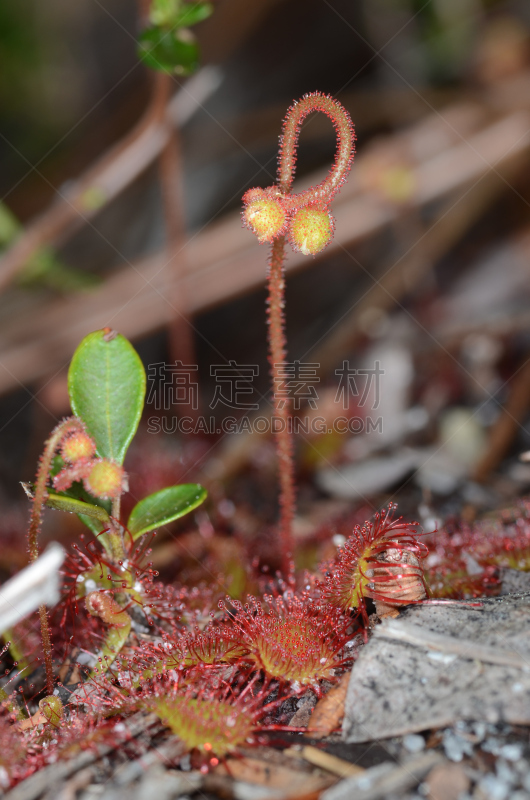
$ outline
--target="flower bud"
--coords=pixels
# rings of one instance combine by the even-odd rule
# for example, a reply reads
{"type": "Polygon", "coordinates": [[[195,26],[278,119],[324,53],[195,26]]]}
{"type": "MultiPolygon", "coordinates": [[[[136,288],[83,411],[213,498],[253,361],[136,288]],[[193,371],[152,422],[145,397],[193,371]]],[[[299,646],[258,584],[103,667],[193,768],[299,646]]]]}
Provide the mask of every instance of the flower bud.
{"type": "Polygon", "coordinates": [[[63,715],[63,705],[60,699],[53,695],[49,695],[39,701],[39,710],[46,719],[52,726],[57,727],[63,715]]]}
{"type": "Polygon", "coordinates": [[[287,216],[282,200],[267,191],[254,189],[247,192],[243,199],[245,205],[242,216],[244,224],[256,234],[260,243],[270,242],[285,232],[287,216]]]}
{"type": "Polygon", "coordinates": [[[87,473],[84,478],[84,484],[87,491],[97,497],[103,499],[116,499],[126,489],[127,485],[126,476],[122,467],[116,463],[106,459],[102,459],[94,462],[87,473]]]}
{"type": "Polygon", "coordinates": [[[298,209],[293,216],[290,226],[290,238],[293,249],[300,251],[306,255],[315,255],[325,248],[332,239],[334,228],[333,219],[327,208],[311,205],[298,209]]]}
{"type": "Polygon", "coordinates": [[[95,455],[96,447],[94,440],[84,431],[78,431],[73,434],[65,438],[62,444],[61,450],[61,454],[64,460],[73,464],[83,460],[89,460],[95,455]]]}

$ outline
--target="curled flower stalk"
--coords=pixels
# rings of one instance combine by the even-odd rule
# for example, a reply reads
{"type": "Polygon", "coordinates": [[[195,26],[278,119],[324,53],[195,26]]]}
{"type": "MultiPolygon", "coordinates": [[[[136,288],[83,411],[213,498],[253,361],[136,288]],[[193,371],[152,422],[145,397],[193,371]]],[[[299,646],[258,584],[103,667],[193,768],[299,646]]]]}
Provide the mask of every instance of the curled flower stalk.
{"type": "MultiPolygon", "coordinates": [[[[267,305],[269,354],[273,383],[277,388],[285,374],[286,349],[284,311],[285,281],[284,262],[285,242],[287,235],[293,248],[307,255],[314,255],[324,249],[333,238],[334,222],[329,209],[329,204],[344,182],[349,171],[354,153],[355,134],[349,114],[335,99],[320,93],[310,93],[292,105],[286,115],[283,126],[279,159],[277,185],[263,189],[251,189],[244,196],[243,223],[255,233],[261,243],[267,242],[271,244],[268,275],[268,298],[267,305]],[[326,178],[319,184],[297,194],[291,192],[295,171],[299,135],[303,121],[312,112],[323,112],[333,123],[337,137],[337,148],[334,163],[326,178]]],[[[276,436],[280,489],[280,517],[279,528],[282,569],[286,575],[289,571],[293,550],[292,524],[295,510],[293,443],[288,427],[289,401],[274,395],[274,413],[279,419],[276,436]]]]}

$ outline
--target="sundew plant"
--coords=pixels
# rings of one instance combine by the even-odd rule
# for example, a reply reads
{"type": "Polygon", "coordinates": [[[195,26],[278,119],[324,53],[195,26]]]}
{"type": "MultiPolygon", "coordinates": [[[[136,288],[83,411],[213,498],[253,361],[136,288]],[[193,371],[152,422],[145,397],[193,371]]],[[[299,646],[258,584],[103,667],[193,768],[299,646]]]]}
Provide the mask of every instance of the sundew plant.
{"type": "MultiPolygon", "coordinates": [[[[255,593],[244,598],[221,596],[217,584],[187,587],[177,574],[170,585],[161,581],[148,556],[155,530],[193,511],[208,498],[205,488],[195,483],[169,486],[139,500],[125,519],[121,500],[128,487],[125,456],[140,423],[145,397],[145,370],[133,346],[120,334],[107,328],[87,335],[75,352],[67,375],[72,415],[59,423],[47,438],[34,482],[24,485],[31,503],[28,545],[30,560],[37,560],[43,514],[76,513],[88,529],[85,539],[72,543],[62,573],[61,600],[51,613],[43,606],[39,611],[42,643],[37,658],[29,627],[5,634],[4,663],[17,691],[9,692],[6,678],[0,713],[0,760],[4,788],[9,788],[39,769],[90,748],[115,748],[122,739],[123,724],[148,711],[181,740],[182,752],[189,752],[204,771],[216,766],[222,757],[289,725],[289,699],[312,691],[319,697],[352,666],[352,640],[361,632],[367,639],[367,600],[380,604],[379,611],[425,598],[418,527],[394,517],[394,506],[357,528],[336,555],[314,574],[296,575],[292,567],[292,521],[296,504],[292,444],[288,434],[277,435],[280,483],[280,542],[283,571],[272,578],[251,563],[244,566],[254,577],[255,593]]],[[[269,265],[269,352],[273,378],[278,376],[285,362],[284,307],[284,252],[286,241],[305,254],[317,254],[331,241],[334,225],[329,206],[351,167],[354,145],[353,127],[346,111],[332,98],[314,92],[289,108],[284,124],[277,185],[264,189],[252,189],[245,196],[244,221],[271,250],[269,265]],[[313,111],[329,116],[337,134],[337,154],[329,174],[321,184],[297,195],[291,192],[302,120],[313,111]]],[[[284,419],[290,413],[285,404],[278,404],[274,410],[284,419]]]]}

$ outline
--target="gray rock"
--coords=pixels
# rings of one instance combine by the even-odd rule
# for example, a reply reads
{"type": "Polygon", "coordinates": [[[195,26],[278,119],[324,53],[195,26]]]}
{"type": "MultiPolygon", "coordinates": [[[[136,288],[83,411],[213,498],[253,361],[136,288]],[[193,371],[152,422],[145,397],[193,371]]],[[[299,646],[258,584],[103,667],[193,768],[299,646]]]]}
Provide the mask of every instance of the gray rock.
{"type": "Polygon", "coordinates": [[[495,723],[503,721],[515,724],[530,724],[530,594],[483,599],[480,606],[461,603],[442,605],[420,605],[407,608],[398,618],[380,626],[355,663],[348,689],[342,735],[349,742],[361,742],[407,734],[431,728],[446,727],[461,719],[495,723]]]}
{"type": "Polygon", "coordinates": [[[519,570],[508,568],[502,568],[500,571],[500,577],[502,582],[501,595],[504,596],[510,594],[530,591],[530,572],[526,572],[519,570]]]}

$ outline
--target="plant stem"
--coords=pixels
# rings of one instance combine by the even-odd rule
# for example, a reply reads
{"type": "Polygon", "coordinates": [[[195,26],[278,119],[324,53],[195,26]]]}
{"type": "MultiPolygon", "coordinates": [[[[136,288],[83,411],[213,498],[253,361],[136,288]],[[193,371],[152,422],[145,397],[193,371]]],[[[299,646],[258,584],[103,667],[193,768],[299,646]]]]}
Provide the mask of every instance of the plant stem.
{"type": "MultiPolygon", "coordinates": [[[[276,434],[276,443],[279,466],[280,494],[280,516],[279,529],[282,571],[285,576],[289,575],[294,543],[292,532],[292,524],[295,512],[294,468],[293,455],[293,440],[288,428],[289,416],[289,399],[277,397],[274,393],[275,415],[280,419],[279,428],[276,434]]],[[[285,380],[286,341],[284,327],[284,294],[285,284],[284,257],[285,237],[280,237],[272,243],[268,277],[268,287],[269,291],[268,306],[269,355],[274,388],[278,388],[280,381],[285,380]]]]}
{"type": "Polygon", "coordinates": [[[116,563],[125,558],[125,554],[122,529],[120,524],[121,502],[121,495],[112,501],[111,514],[111,528],[107,535],[111,549],[113,558],[116,563]]]}
{"type": "Polygon", "coordinates": [[[41,630],[41,638],[43,649],[45,666],[46,680],[46,689],[47,695],[52,695],[54,688],[54,680],[51,638],[47,608],[45,604],[39,606],[39,614],[41,630]]]}
{"type": "MultiPolygon", "coordinates": [[[[42,509],[47,493],[46,486],[51,469],[54,455],[65,434],[74,431],[84,431],[84,427],[78,419],[72,417],[64,420],[56,426],[46,443],[37,474],[36,479],[33,502],[28,533],[28,540],[30,560],[35,561],[38,557],[38,536],[42,522],[42,509]]],[[[41,626],[41,633],[46,673],[47,691],[48,695],[53,694],[53,686],[54,680],[53,671],[52,650],[50,632],[46,606],[42,605],[39,609],[39,614],[41,626]]]]}
{"type": "MultiPolygon", "coordinates": [[[[289,109],[284,121],[278,169],[278,185],[285,208],[292,210],[308,203],[328,204],[343,183],[348,172],[353,158],[355,135],[349,114],[337,101],[319,93],[307,94],[289,109]],[[337,150],[333,166],[325,180],[320,184],[297,195],[291,195],[290,191],[294,178],[298,140],[302,123],[307,115],[317,111],[324,113],[332,120],[337,136],[337,150]]],[[[295,513],[295,489],[294,485],[293,440],[288,428],[289,414],[288,400],[274,396],[275,415],[280,419],[276,440],[279,468],[280,494],[280,517],[279,528],[282,572],[288,576],[294,549],[292,526],[295,513]]],[[[268,308],[269,354],[274,388],[278,386],[280,381],[285,379],[286,342],[284,329],[285,285],[284,259],[285,237],[280,236],[272,242],[269,265],[268,282],[269,293],[268,308]]]]}

